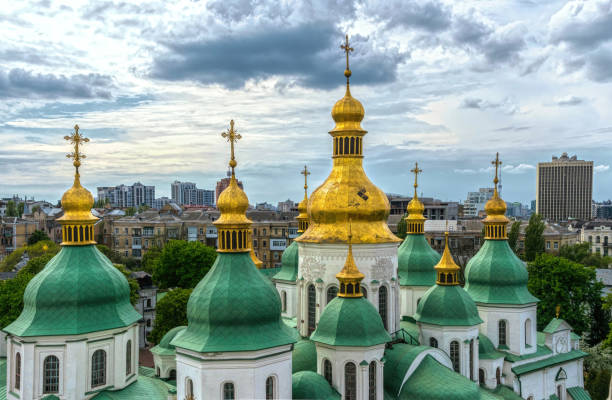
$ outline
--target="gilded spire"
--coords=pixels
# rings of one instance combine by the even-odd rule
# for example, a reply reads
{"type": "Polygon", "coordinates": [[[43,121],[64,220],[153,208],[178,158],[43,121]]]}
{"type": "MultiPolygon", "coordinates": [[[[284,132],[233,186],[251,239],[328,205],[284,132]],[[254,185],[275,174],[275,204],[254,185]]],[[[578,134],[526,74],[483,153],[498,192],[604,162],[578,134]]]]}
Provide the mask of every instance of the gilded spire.
{"type": "Polygon", "coordinates": [[[298,233],[303,233],[308,227],[308,213],[307,215],[308,197],[307,193],[308,185],[308,176],[310,173],[305,165],[303,170],[300,172],[304,177],[304,192],[305,190],[304,198],[298,205],[298,210],[299,214],[296,218],[298,222],[298,233]]]}
{"type": "Polygon", "coordinates": [[[352,233],[351,222],[349,219],[348,249],[347,257],[343,268],[336,276],[340,283],[340,289],[338,295],[340,297],[362,297],[363,295],[360,289],[360,283],[365,276],[358,269],[355,262],[352,251],[352,233]]]}
{"type": "Polygon", "coordinates": [[[349,44],[348,34],[346,34],[345,39],[345,44],[344,44],[339,47],[345,51],[346,59],[346,68],[344,72],[344,74],[347,79],[347,91],[349,88],[349,79],[352,73],[351,72],[349,65],[349,56],[350,52],[353,52],[354,50],[349,44]]]}
{"type": "Polygon", "coordinates": [[[67,154],[67,158],[72,159],[75,170],[75,176],[73,185],[63,196],[61,202],[64,213],[58,220],[62,226],[62,245],[84,245],[95,244],[94,235],[94,224],[98,219],[90,213],[94,202],[92,194],[81,185],[79,169],[81,165],[81,160],[87,157],[81,153],[80,146],[90,140],[79,133],[79,126],[75,124],[74,132],[70,135],[64,137],[74,148],[73,152],[67,154]]]}
{"type": "Polygon", "coordinates": [[[434,267],[437,272],[437,279],[436,283],[439,285],[446,285],[446,286],[459,284],[458,277],[458,272],[460,271],[460,267],[454,262],[449,246],[449,234],[448,229],[445,233],[445,247],[441,258],[437,265],[434,267]]]}
{"type": "Polygon", "coordinates": [[[498,190],[498,177],[499,167],[502,163],[499,158],[499,153],[496,153],[496,158],[490,163],[495,165],[494,192],[493,197],[485,204],[485,212],[487,213],[487,217],[483,221],[485,228],[485,239],[502,240],[507,239],[506,230],[506,226],[509,221],[505,214],[507,206],[504,200],[500,198],[498,190]]]}
{"type": "Polygon", "coordinates": [[[414,195],[407,207],[408,216],[405,218],[407,225],[407,234],[424,234],[424,225],[425,217],[422,215],[425,209],[423,203],[418,198],[417,190],[418,186],[418,175],[424,171],[418,167],[418,162],[415,162],[415,167],[410,172],[414,172],[414,195]]]}
{"type": "Polygon", "coordinates": [[[234,153],[234,144],[243,137],[234,129],[234,122],[233,118],[230,122],[230,128],[226,131],[222,133],[222,137],[226,138],[230,145],[231,151],[231,155],[229,163],[229,167],[231,168],[231,175],[232,179],[235,179],[235,168],[237,164],[234,153]]]}

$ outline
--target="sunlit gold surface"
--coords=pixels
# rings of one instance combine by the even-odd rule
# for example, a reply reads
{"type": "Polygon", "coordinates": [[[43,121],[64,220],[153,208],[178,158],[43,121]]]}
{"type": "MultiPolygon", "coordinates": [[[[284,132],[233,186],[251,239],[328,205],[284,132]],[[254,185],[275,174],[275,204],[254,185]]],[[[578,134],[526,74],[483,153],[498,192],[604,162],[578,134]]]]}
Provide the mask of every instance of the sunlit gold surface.
{"type": "Polygon", "coordinates": [[[418,163],[415,163],[415,167],[411,171],[415,174],[414,189],[414,196],[408,204],[407,209],[408,216],[405,219],[407,223],[407,234],[424,234],[424,222],[426,218],[423,215],[425,208],[422,202],[418,198],[417,190],[418,186],[418,175],[423,170],[418,168],[418,163]]]}
{"type": "Polygon", "coordinates": [[[348,254],[343,268],[336,276],[340,284],[340,289],[338,293],[338,297],[362,297],[363,295],[360,289],[360,283],[365,276],[359,270],[355,263],[352,251],[352,234],[351,236],[352,221],[349,221],[348,248],[348,254]]]}
{"type": "Polygon", "coordinates": [[[496,159],[491,163],[495,165],[494,192],[493,196],[485,205],[485,212],[487,213],[487,217],[482,221],[485,226],[485,239],[500,240],[505,240],[507,237],[506,226],[510,220],[505,215],[507,207],[505,202],[499,195],[497,186],[499,181],[498,178],[498,168],[502,163],[499,159],[499,153],[496,153],[496,159]]]}
{"type": "Polygon", "coordinates": [[[448,243],[448,239],[449,233],[445,231],[445,247],[441,258],[437,265],[434,267],[437,272],[437,285],[458,285],[459,283],[457,278],[457,274],[460,268],[454,261],[450,251],[448,243]],[[442,276],[444,277],[442,280],[442,276]]]}
{"type": "Polygon", "coordinates": [[[249,204],[248,198],[242,189],[238,186],[237,181],[234,175],[232,175],[228,186],[220,195],[217,204],[217,206],[221,214],[219,219],[214,222],[214,225],[219,226],[231,225],[237,227],[240,225],[249,225],[253,222],[247,218],[246,214],[249,204]]]}
{"type": "Polygon", "coordinates": [[[356,136],[364,136],[367,132],[363,130],[360,124],[364,117],[365,112],[361,103],[351,96],[350,89],[347,83],[345,95],[343,98],[336,102],[332,109],[332,117],[336,124],[334,128],[330,133],[334,136],[345,134],[349,132],[356,136]]]}
{"type": "Polygon", "coordinates": [[[304,169],[301,173],[304,177],[304,199],[299,203],[297,208],[299,214],[296,218],[298,222],[298,233],[303,233],[307,229],[308,225],[308,216],[307,211],[308,201],[307,190],[308,188],[307,179],[310,174],[305,164],[304,169]]]}

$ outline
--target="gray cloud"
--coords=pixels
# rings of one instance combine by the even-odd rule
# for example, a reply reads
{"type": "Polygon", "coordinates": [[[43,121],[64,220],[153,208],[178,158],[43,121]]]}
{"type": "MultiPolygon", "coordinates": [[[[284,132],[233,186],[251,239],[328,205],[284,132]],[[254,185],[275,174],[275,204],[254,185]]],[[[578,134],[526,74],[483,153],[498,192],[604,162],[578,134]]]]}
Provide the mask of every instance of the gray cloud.
{"type": "Polygon", "coordinates": [[[612,81],[612,50],[606,48],[602,48],[592,53],[587,57],[586,74],[589,79],[599,82],[607,82],[612,81]]]}
{"type": "Polygon", "coordinates": [[[579,97],[570,95],[571,96],[566,96],[561,98],[557,98],[555,101],[556,104],[560,106],[573,106],[582,104],[584,101],[584,99],[579,97]]]}
{"type": "Polygon", "coordinates": [[[423,30],[431,33],[445,31],[450,27],[452,19],[451,9],[437,1],[416,1],[412,0],[410,1],[377,3],[372,9],[376,13],[378,17],[386,21],[387,28],[393,28],[399,26],[410,29],[414,29],[423,30]]]}
{"type": "Polygon", "coordinates": [[[469,97],[463,99],[459,108],[484,110],[489,109],[499,109],[506,114],[510,115],[515,113],[519,111],[519,107],[511,100],[508,98],[504,99],[503,101],[497,102],[486,100],[479,98],[473,98],[469,97]]]}
{"type": "Polygon", "coordinates": [[[612,40],[612,1],[608,0],[604,1],[570,1],[556,14],[551,18],[550,29],[550,41],[555,44],[563,42],[577,49],[587,49],[594,48],[607,41],[612,40]]]}
{"type": "Polygon", "coordinates": [[[44,98],[48,99],[63,98],[98,98],[107,99],[111,98],[111,94],[110,90],[113,86],[113,81],[110,76],[92,73],[88,74],[80,74],[68,76],[62,75],[35,73],[18,68],[15,68],[7,71],[0,70],[0,98],[44,98]]]}
{"type": "MultiPolygon", "coordinates": [[[[319,22],[300,25],[294,27],[260,26],[253,29],[201,40],[187,40],[176,42],[165,42],[167,51],[155,57],[151,73],[152,77],[165,80],[191,80],[206,84],[219,84],[232,89],[240,88],[250,79],[263,79],[273,76],[294,77],[300,85],[326,89],[336,87],[344,82],[340,72],[344,70],[342,53],[339,48],[343,35],[339,30],[330,23],[319,22]]],[[[352,81],[358,84],[374,84],[395,81],[397,64],[403,61],[407,56],[394,49],[375,50],[367,38],[355,34],[352,39],[355,50],[352,62],[355,72],[352,81]]]]}

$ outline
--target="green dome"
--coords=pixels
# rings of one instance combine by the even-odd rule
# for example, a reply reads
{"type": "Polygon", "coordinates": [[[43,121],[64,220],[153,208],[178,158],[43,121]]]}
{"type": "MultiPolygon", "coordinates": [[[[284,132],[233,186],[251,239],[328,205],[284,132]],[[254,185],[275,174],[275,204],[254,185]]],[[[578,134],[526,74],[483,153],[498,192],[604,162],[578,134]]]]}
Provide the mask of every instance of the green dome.
{"type": "Polygon", "coordinates": [[[175,354],[175,346],[171,344],[171,341],[179,334],[186,329],[186,326],[179,326],[169,330],[162,338],[158,345],[154,346],[150,351],[155,354],[161,354],[159,355],[168,354],[175,354]]]}
{"type": "Polygon", "coordinates": [[[494,359],[503,358],[504,354],[497,351],[497,350],[491,341],[487,336],[483,334],[478,334],[479,344],[479,359],[494,359]]]}
{"type": "Polygon", "coordinates": [[[487,240],[475,256],[468,262],[465,272],[465,278],[466,282],[465,289],[475,302],[479,303],[500,304],[525,304],[539,302],[537,298],[530,294],[527,288],[528,274],[525,265],[514,253],[510,248],[506,240],[487,240]]]}
{"type": "Polygon", "coordinates": [[[312,341],[318,342],[334,346],[350,346],[367,347],[391,341],[391,338],[385,329],[379,314],[372,304],[363,297],[350,298],[336,297],[324,309],[316,329],[311,336],[312,341]]]}
{"type": "Polygon", "coordinates": [[[317,372],[317,359],[316,346],[314,342],[308,339],[300,339],[294,346],[292,354],[292,372],[294,373],[302,371],[310,371],[317,372]]]}
{"type": "Polygon", "coordinates": [[[60,252],[50,260],[43,270],[31,280],[25,290],[23,311],[17,319],[3,330],[9,333],[20,337],[36,336],[74,335],[130,326],[142,318],[131,305],[129,284],[123,274],[93,244],[83,246],[63,246],[60,252]]]}
{"type": "Polygon", "coordinates": [[[289,327],[281,320],[281,304],[279,295],[272,283],[260,274],[253,263],[248,252],[219,253],[212,268],[198,284],[190,296],[187,307],[188,327],[171,341],[172,345],[198,352],[244,351],[252,351],[295,343],[289,327]]]}
{"type": "Polygon", "coordinates": [[[476,305],[472,299],[463,288],[457,285],[436,285],[428,290],[423,296],[419,303],[414,317],[417,322],[443,326],[470,326],[477,325],[483,322],[479,316],[476,305]]]}
{"type": "Polygon", "coordinates": [[[282,266],[279,272],[275,275],[273,277],[274,280],[279,280],[295,282],[297,277],[298,271],[298,245],[296,241],[293,241],[283,252],[281,260],[282,262],[282,266]]]}
{"type": "Polygon", "coordinates": [[[303,371],[292,374],[292,399],[315,399],[319,400],[334,399],[340,399],[341,397],[329,384],[325,379],[325,378],[315,372],[309,371],[303,371]]]}
{"type": "Polygon", "coordinates": [[[434,267],[439,261],[441,257],[440,254],[430,247],[424,235],[422,234],[408,234],[398,249],[398,272],[400,285],[405,286],[425,286],[429,287],[435,285],[436,281],[436,274],[434,267]]]}

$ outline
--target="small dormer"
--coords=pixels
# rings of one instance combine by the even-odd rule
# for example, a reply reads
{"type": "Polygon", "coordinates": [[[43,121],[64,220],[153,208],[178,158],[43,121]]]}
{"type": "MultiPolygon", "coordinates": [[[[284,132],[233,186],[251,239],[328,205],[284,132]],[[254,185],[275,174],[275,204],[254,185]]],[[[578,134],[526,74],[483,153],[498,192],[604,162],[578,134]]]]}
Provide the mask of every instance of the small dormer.
{"type": "Polygon", "coordinates": [[[559,318],[553,318],[549,324],[545,327],[543,331],[546,335],[546,346],[552,350],[554,354],[566,353],[572,350],[571,336],[572,328],[567,322],[559,318]]]}

